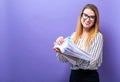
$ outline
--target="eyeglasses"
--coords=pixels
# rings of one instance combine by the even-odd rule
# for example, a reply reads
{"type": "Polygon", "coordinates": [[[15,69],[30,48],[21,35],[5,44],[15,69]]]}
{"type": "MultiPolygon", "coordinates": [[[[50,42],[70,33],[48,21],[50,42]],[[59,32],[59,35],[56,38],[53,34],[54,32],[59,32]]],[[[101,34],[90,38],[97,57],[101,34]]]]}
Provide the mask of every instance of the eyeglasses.
{"type": "Polygon", "coordinates": [[[88,19],[92,21],[96,19],[96,16],[88,16],[88,14],[84,13],[82,13],[82,14],[83,19],[87,19],[90,18],[88,19]]]}

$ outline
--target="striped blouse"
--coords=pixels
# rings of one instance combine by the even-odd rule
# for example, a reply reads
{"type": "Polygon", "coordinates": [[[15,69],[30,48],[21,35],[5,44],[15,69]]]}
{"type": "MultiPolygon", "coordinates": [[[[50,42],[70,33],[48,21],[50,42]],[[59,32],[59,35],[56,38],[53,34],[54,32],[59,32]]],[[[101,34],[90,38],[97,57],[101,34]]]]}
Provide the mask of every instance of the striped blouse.
{"type": "MultiPolygon", "coordinates": [[[[85,51],[84,48],[84,44],[87,38],[87,37],[80,38],[76,46],[80,49],[86,52],[87,52],[87,55],[89,55],[93,58],[89,61],[85,61],[87,60],[80,59],[77,61],[75,61],[66,57],[66,56],[59,54],[56,55],[59,61],[64,62],[68,62],[70,64],[70,68],[74,70],[81,69],[85,69],[94,70],[99,69],[97,68],[101,65],[102,61],[103,47],[103,37],[102,33],[98,32],[96,36],[90,43],[87,50],[85,51]]],[[[72,39],[74,35],[74,32],[71,36],[72,39]]]]}

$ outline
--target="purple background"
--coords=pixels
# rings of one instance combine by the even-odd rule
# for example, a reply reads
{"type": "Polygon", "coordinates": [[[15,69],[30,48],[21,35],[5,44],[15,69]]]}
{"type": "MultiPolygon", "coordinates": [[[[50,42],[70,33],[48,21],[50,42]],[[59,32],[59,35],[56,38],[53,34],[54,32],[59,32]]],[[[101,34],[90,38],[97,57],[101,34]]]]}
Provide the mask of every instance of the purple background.
{"type": "Polygon", "coordinates": [[[52,49],[53,45],[53,43],[57,37],[61,35],[65,37],[71,34],[75,30],[78,16],[79,16],[80,11],[86,3],[92,3],[96,4],[99,10],[100,14],[100,29],[104,35],[104,46],[103,63],[99,70],[101,82],[120,82],[120,73],[119,68],[120,70],[120,63],[119,65],[120,59],[120,32],[119,34],[120,29],[119,24],[120,26],[120,8],[119,10],[120,4],[119,6],[120,1],[118,0],[87,0],[89,1],[81,0],[0,0],[0,82],[68,82],[69,78],[70,69],[68,64],[60,63],[56,58],[55,53],[52,49]]]}

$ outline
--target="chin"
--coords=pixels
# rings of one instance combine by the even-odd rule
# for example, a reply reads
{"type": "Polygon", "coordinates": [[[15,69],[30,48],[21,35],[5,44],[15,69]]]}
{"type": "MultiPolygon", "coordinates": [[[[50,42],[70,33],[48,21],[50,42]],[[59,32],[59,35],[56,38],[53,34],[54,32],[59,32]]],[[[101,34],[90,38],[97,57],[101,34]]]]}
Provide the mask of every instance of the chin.
{"type": "Polygon", "coordinates": [[[84,28],[90,28],[90,26],[84,26],[84,28]]]}

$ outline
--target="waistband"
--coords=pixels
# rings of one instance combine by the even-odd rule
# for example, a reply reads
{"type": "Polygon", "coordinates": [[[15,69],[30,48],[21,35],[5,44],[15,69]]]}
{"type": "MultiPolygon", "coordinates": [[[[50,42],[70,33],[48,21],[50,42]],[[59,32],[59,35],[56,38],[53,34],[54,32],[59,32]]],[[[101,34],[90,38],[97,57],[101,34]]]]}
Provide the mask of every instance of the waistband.
{"type": "Polygon", "coordinates": [[[75,69],[77,70],[71,69],[71,71],[81,71],[85,72],[83,71],[88,72],[97,72],[97,70],[85,69],[75,69]]]}

